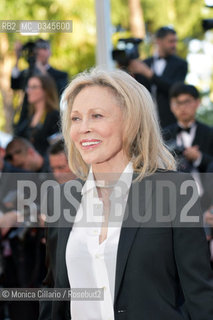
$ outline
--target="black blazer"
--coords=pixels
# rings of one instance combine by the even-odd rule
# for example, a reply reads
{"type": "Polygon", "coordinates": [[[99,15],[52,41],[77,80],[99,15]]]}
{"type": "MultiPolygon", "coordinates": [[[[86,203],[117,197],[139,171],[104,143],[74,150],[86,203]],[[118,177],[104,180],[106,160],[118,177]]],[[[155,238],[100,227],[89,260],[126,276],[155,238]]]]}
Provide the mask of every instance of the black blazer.
{"type": "MultiPolygon", "coordinates": [[[[196,121],[197,128],[196,131],[194,139],[191,146],[198,145],[202,154],[202,160],[198,168],[197,168],[199,172],[207,172],[207,169],[209,165],[213,160],[213,128],[206,125],[198,121],[196,121]]],[[[175,123],[165,128],[164,131],[163,135],[165,140],[169,147],[174,141],[175,143],[178,132],[178,127],[177,123],[175,123]]]]}
{"type": "MultiPolygon", "coordinates": [[[[169,319],[176,320],[190,319],[197,320],[213,320],[213,288],[209,281],[213,276],[210,266],[208,250],[203,229],[201,225],[201,217],[199,223],[195,224],[184,223],[184,227],[179,225],[180,213],[192,195],[188,189],[187,195],[180,196],[180,188],[185,179],[182,174],[171,173],[168,175],[164,173],[160,175],[155,174],[139,183],[133,183],[130,190],[119,242],[117,257],[114,306],[115,319],[138,320],[144,319],[155,320],[165,320],[169,319]],[[172,198],[168,198],[168,192],[165,192],[162,211],[159,205],[160,186],[165,183],[175,188],[172,198]],[[173,220],[166,223],[156,223],[157,215],[162,214],[167,217],[174,213],[168,204],[171,199],[176,203],[175,208],[176,214],[173,220]],[[150,220],[143,219],[147,213],[151,213],[150,220]]],[[[65,261],[65,253],[67,241],[73,225],[58,229],[57,240],[56,264],[55,277],[53,277],[53,265],[50,264],[45,285],[50,286],[54,283],[55,288],[69,288],[69,284],[65,261]]],[[[55,301],[51,303],[42,301],[39,320],[70,320],[70,301],[55,301]]],[[[187,214],[200,217],[200,209],[197,201],[191,207],[187,214]]],[[[72,195],[79,204],[81,200],[81,187],[77,192],[72,191],[72,195]]],[[[62,208],[68,208],[73,207],[65,202],[64,195],[62,195],[62,208]]],[[[53,245],[49,244],[48,254],[50,255],[55,245],[53,240],[53,245]]],[[[60,224],[68,225],[61,215],[60,224]]],[[[77,210],[71,209],[71,215],[75,216],[77,210]]],[[[54,209],[53,204],[49,204],[50,212],[54,209]]]]}
{"type": "MultiPolygon", "coordinates": [[[[146,87],[151,93],[151,86],[154,84],[156,87],[156,98],[160,123],[163,128],[175,122],[176,120],[170,109],[169,94],[170,89],[173,84],[177,82],[184,81],[187,73],[187,62],[177,56],[173,55],[167,58],[167,63],[162,75],[157,77],[156,73],[150,80],[138,74],[136,75],[136,79],[146,87]]],[[[147,64],[151,69],[153,62],[153,57],[147,58],[143,62],[147,64]]]]}
{"type": "Polygon", "coordinates": [[[38,124],[35,128],[31,128],[30,126],[32,119],[32,115],[30,118],[29,116],[24,119],[20,120],[16,126],[15,131],[15,135],[23,137],[31,141],[31,142],[39,153],[42,155],[45,155],[49,146],[49,143],[48,138],[52,135],[60,132],[60,114],[58,110],[52,110],[48,112],[47,112],[43,123],[42,124],[38,124]]]}

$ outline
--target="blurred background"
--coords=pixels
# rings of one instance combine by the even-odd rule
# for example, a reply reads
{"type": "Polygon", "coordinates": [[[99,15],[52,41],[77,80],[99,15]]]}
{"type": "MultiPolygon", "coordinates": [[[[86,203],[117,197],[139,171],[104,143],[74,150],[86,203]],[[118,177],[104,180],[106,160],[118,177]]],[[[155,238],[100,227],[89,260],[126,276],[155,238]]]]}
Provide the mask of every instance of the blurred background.
{"type": "MultiPolygon", "coordinates": [[[[153,49],[153,41],[152,37],[157,28],[164,25],[172,25],[178,33],[178,54],[189,62],[189,70],[186,81],[195,85],[200,91],[202,95],[202,104],[198,111],[197,117],[204,122],[213,125],[213,21],[203,22],[204,19],[213,19],[213,1],[193,0],[110,0],[111,21],[110,30],[112,37],[112,47],[116,45],[119,38],[136,37],[142,38],[143,42],[139,47],[140,55],[142,59],[151,54],[153,49]]],[[[52,54],[50,58],[50,64],[58,69],[68,72],[70,81],[75,74],[96,65],[96,21],[95,0],[9,0],[1,0],[0,17],[5,20],[73,20],[73,33],[45,33],[27,36],[17,33],[0,33],[0,131],[11,134],[13,118],[17,116],[17,111],[21,104],[24,92],[13,91],[10,87],[11,70],[15,64],[15,56],[14,47],[16,40],[23,44],[41,38],[50,41],[52,54]]],[[[28,68],[26,60],[23,56],[20,60],[20,68],[28,68]]]]}

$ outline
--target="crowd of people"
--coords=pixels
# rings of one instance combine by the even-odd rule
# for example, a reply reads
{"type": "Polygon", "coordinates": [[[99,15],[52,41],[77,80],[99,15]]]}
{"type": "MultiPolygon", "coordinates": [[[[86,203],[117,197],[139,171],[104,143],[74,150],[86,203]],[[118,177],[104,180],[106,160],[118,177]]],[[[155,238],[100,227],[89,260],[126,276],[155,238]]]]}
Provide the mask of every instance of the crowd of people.
{"type": "MultiPolygon", "coordinates": [[[[11,75],[11,89],[16,90],[22,90],[24,94],[23,102],[18,122],[14,123],[14,136],[4,149],[1,146],[0,165],[1,176],[0,185],[0,205],[1,215],[0,219],[1,235],[1,287],[36,288],[41,287],[46,272],[45,261],[45,234],[44,223],[41,217],[37,224],[31,225],[27,212],[24,210],[24,223],[18,223],[19,209],[17,204],[21,197],[20,191],[17,187],[17,182],[26,180],[33,181],[39,191],[43,182],[53,179],[61,183],[67,179],[72,179],[74,175],[70,171],[68,166],[61,136],[60,121],[59,99],[68,82],[68,74],[49,66],[49,58],[51,54],[50,45],[48,41],[39,38],[31,49],[30,55],[34,57],[33,66],[31,61],[28,69],[21,71],[18,66],[23,48],[21,44],[17,43],[15,49],[17,60],[11,75]],[[60,178],[58,172],[63,176],[60,178]]],[[[0,303],[0,319],[9,319],[13,320],[24,319],[38,319],[39,311],[39,303],[30,301],[19,302],[0,303]]],[[[41,195],[37,195],[36,200],[37,213],[42,216],[40,210],[41,195]]]]}
{"type": "Polygon", "coordinates": [[[0,301],[0,320],[66,320],[145,319],[178,319],[209,320],[213,318],[213,274],[212,270],[213,250],[212,180],[207,173],[213,172],[213,128],[196,120],[196,112],[200,104],[200,93],[194,85],[184,83],[187,72],[187,62],[176,55],[177,35],[175,30],[169,27],[162,27],[157,30],[154,55],[143,61],[136,59],[130,61],[127,69],[129,73],[119,70],[109,72],[98,69],[80,74],[68,84],[68,73],[51,68],[48,61],[51,54],[49,41],[38,39],[34,45],[35,63],[29,69],[20,71],[18,67],[22,46],[16,45],[16,64],[12,71],[11,80],[12,89],[25,91],[19,120],[14,126],[14,136],[5,148],[0,147],[0,220],[1,240],[0,263],[0,285],[4,288],[38,288],[43,286],[51,288],[103,288],[104,300],[41,301],[40,309],[38,301],[0,301]],[[188,223],[179,219],[192,196],[196,198],[187,211],[187,217],[196,217],[197,223],[188,223]],[[55,207],[60,208],[60,218],[55,225],[47,224],[47,218],[52,216],[55,207]],[[60,196],[60,204],[55,199],[55,191],[43,193],[42,188],[48,180],[60,196]],[[175,192],[163,194],[159,183],[175,186],[175,192]],[[184,182],[189,181],[194,194],[181,191],[184,182]],[[63,92],[66,108],[60,116],[59,99],[63,92]],[[62,215],[62,211],[70,212],[75,221],[70,222],[62,215]],[[28,203],[24,202],[34,191],[36,185],[36,193],[28,203]],[[35,220],[32,221],[32,210],[31,201],[34,205],[35,220]],[[174,219],[171,205],[175,200],[175,215],[174,219]],[[45,213],[42,206],[44,199],[47,203],[45,213]],[[149,212],[151,219],[142,218],[149,212]],[[76,185],[69,186],[70,181],[76,181],[76,185]],[[33,183],[25,186],[26,180],[33,183]],[[104,220],[96,220],[100,215],[104,220]],[[162,216],[171,218],[161,220],[162,216]]]}

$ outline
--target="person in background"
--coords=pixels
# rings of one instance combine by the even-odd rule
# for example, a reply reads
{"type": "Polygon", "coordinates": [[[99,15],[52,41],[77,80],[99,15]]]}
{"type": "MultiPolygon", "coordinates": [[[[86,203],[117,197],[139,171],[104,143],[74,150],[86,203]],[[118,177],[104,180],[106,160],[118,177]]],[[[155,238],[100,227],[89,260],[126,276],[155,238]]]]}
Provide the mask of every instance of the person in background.
{"type": "MultiPolygon", "coordinates": [[[[52,67],[49,63],[49,59],[51,55],[51,50],[49,41],[43,39],[39,39],[34,43],[30,45],[28,61],[30,65],[29,64],[29,68],[22,71],[19,70],[18,66],[20,58],[22,54],[23,47],[21,43],[17,42],[15,45],[16,60],[16,64],[12,71],[11,80],[11,88],[15,90],[19,90],[21,89],[25,91],[27,84],[28,80],[33,74],[38,75],[48,75],[54,80],[57,90],[59,98],[68,83],[68,74],[65,72],[56,69],[52,67]]],[[[27,95],[25,94],[22,107],[19,121],[21,122],[24,121],[28,114],[28,108],[29,104],[27,100],[27,95]]]]}
{"type": "MultiPolygon", "coordinates": [[[[28,140],[20,137],[15,137],[7,146],[5,152],[5,158],[11,167],[13,166],[22,173],[13,177],[5,177],[15,190],[8,190],[8,195],[4,196],[10,198],[11,208],[6,207],[7,210],[0,217],[0,227],[2,242],[4,244],[3,253],[4,268],[3,281],[3,286],[8,288],[12,287],[17,288],[37,288],[41,286],[46,271],[45,264],[45,245],[42,241],[44,234],[44,229],[40,223],[40,219],[41,187],[43,182],[53,179],[47,160],[42,157],[28,140]],[[19,182],[23,181],[32,182],[34,187],[33,191],[29,191],[29,188],[24,189],[24,200],[32,195],[34,205],[36,205],[36,214],[38,223],[32,223],[32,216],[28,213],[27,208],[23,207],[23,211],[20,211],[22,194],[16,183],[14,183],[15,179],[19,182]],[[20,215],[23,219],[23,223],[20,223],[20,215]],[[28,192],[35,192],[35,194],[31,194],[28,192]],[[12,196],[9,197],[9,191],[12,196]]],[[[39,306],[38,301],[13,301],[8,303],[9,311],[10,320],[38,319],[38,310],[39,306]]]]}
{"type": "MultiPolygon", "coordinates": [[[[22,176],[17,174],[16,180],[29,180],[33,182],[36,186],[36,196],[34,199],[37,205],[38,210],[39,214],[42,194],[41,196],[40,190],[42,183],[48,180],[53,180],[54,178],[50,168],[48,159],[43,157],[36,151],[34,147],[29,141],[25,139],[20,137],[15,137],[7,146],[5,152],[5,158],[10,166],[18,173],[23,173],[22,176]]],[[[13,228],[13,224],[9,221],[14,221],[14,227],[17,223],[17,211],[14,210],[11,214],[7,216],[6,213],[0,220],[0,228],[4,225],[9,225],[13,228]]],[[[9,185],[13,184],[17,188],[15,180],[9,181],[9,185]]],[[[28,197],[27,193],[25,196],[28,197]]]]}
{"type": "MultiPolygon", "coordinates": [[[[68,301],[52,301],[51,305],[43,300],[39,320],[50,319],[54,320],[77,319],[86,320],[125,319],[148,319],[157,320],[174,319],[213,320],[213,288],[210,280],[213,275],[209,263],[208,249],[203,229],[199,222],[190,224],[180,221],[182,210],[189,198],[181,194],[181,185],[187,181],[194,184],[192,178],[172,171],[176,169],[174,158],[164,145],[151,97],[147,90],[132,77],[122,70],[108,71],[95,69],[77,76],[66,89],[64,98],[68,105],[63,114],[63,131],[70,168],[80,179],[69,182],[62,188],[58,188],[54,193],[60,200],[56,253],[55,274],[50,264],[45,284],[57,288],[76,288],[79,295],[86,288],[90,288],[103,294],[99,300],[75,299],[68,301]],[[174,193],[161,198],[160,187],[161,183],[172,184],[174,193]],[[163,217],[174,217],[164,224],[159,218],[163,211],[163,217]],[[176,197],[176,207],[170,208],[176,197]],[[143,217],[149,212],[149,218],[143,217]]],[[[55,207],[54,195],[47,193],[47,216],[53,214],[55,207]]],[[[199,202],[195,201],[187,213],[200,220],[200,209],[199,202]]],[[[52,255],[52,251],[48,249],[48,255],[52,255]]],[[[197,199],[196,189],[194,195],[197,199]]]]}
{"type": "MultiPolygon", "coordinates": [[[[5,200],[8,194],[16,192],[16,187],[19,173],[23,173],[25,172],[21,169],[14,167],[4,159],[5,155],[5,149],[0,146],[0,286],[3,287],[8,284],[8,265],[10,271],[13,265],[12,261],[12,252],[9,241],[5,236],[10,228],[8,226],[15,225],[17,220],[16,218],[17,216],[15,211],[11,210],[10,205],[5,200]],[[6,222],[5,219],[6,214],[7,215],[6,222]]],[[[6,301],[0,301],[0,319],[4,320],[10,309],[10,304],[6,301]]],[[[14,278],[14,270],[12,270],[12,275],[9,270],[10,283],[12,283],[14,278]]]]}
{"type": "MultiPolygon", "coordinates": [[[[51,171],[48,158],[45,158],[40,155],[29,141],[23,138],[19,137],[15,137],[7,146],[5,152],[5,159],[17,170],[25,171],[25,175],[21,178],[19,175],[19,179],[31,180],[36,186],[36,190],[37,194],[34,200],[35,200],[38,209],[38,213],[40,216],[40,209],[42,194],[41,196],[40,190],[42,183],[48,180],[53,180],[54,178],[51,171]]],[[[15,221],[14,225],[16,225],[17,219],[17,212],[14,210],[13,214],[8,215],[4,215],[4,218],[0,219],[0,225],[8,225],[12,226],[12,222],[11,224],[10,221],[15,221]]]]}
{"type": "MultiPolygon", "coordinates": [[[[49,59],[51,55],[51,50],[49,41],[42,39],[38,39],[35,43],[35,47],[33,52],[35,57],[35,67],[33,71],[36,74],[45,74],[51,76],[55,82],[57,89],[59,97],[62,92],[66,87],[68,83],[68,74],[65,72],[56,69],[52,67],[49,63],[49,59]]],[[[26,70],[20,71],[18,67],[20,57],[21,57],[23,46],[18,41],[15,45],[16,60],[16,64],[12,71],[11,80],[11,88],[15,90],[20,89],[24,90],[28,80],[25,76],[27,72],[28,75],[28,69],[26,70]]]]}
{"type": "Polygon", "coordinates": [[[163,26],[157,30],[155,35],[156,41],[156,46],[154,55],[141,62],[139,59],[131,60],[129,64],[128,69],[135,77],[139,82],[146,86],[151,93],[153,98],[156,103],[156,109],[162,128],[163,128],[175,122],[175,118],[170,109],[169,94],[170,89],[173,84],[180,81],[184,81],[187,73],[187,62],[176,55],[177,39],[176,31],[172,27],[163,26]]]}
{"type": "MultiPolygon", "coordinates": [[[[33,169],[44,169],[44,161],[41,155],[35,151],[30,142],[22,138],[16,138],[10,142],[10,145],[7,150],[0,149],[0,170],[1,174],[0,179],[0,232],[1,254],[3,266],[0,281],[1,286],[5,288],[20,288],[39,287],[46,271],[44,263],[45,259],[45,246],[40,242],[42,229],[36,229],[30,228],[27,217],[23,220],[28,224],[18,223],[18,216],[25,213],[17,211],[17,203],[20,201],[19,196],[18,182],[31,179],[34,183],[38,183],[38,176],[34,176],[29,171],[33,171],[33,169]],[[24,168],[27,168],[27,172],[24,168]]],[[[0,304],[1,312],[0,318],[3,320],[8,317],[12,320],[22,319],[29,320],[27,319],[38,320],[38,301],[7,301],[3,304],[0,304]]]]}
{"type": "Polygon", "coordinates": [[[4,148],[0,146],[0,180],[2,177],[2,173],[18,173],[25,172],[25,170],[23,170],[11,165],[8,161],[7,162],[5,158],[6,152],[6,150],[4,148]]]}
{"type": "MultiPolygon", "coordinates": [[[[63,184],[71,180],[76,178],[72,172],[69,167],[67,156],[65,151],[64,140],[57,140],[53,145],[50,146],[48,154],[49,154],[49,161],[51,169],[55,179],[59,184],[63,184]]],[[[46,229],[46,235],[44,240],[47,244],[46,253],[46,265],[51,267],[51,271],[52,272],[48,271],[55,276],[56,272],[55,265],[56,267],[56,254],[57,240],[58,228],[51,227],[46,229]],[[51,252],[51,254],[48,253],[51,252]]],[[[48,308],[51,314],[51,309],[52,303],[50,300],[48,304],[46,302],[44,310],[42,303],[40,306],[40,317],[43,317],[43,313],[46,314],[48,308]]],[[[40,215],[44,218],[43,223],[45,227],[45,215],[40,215]]],[[[47,280],[44,278],[43,285],[45,286],[47,280]]],[[[47,278],[48,279],[48,275],[47,278]]]]}
{"type": "Polygon", "coordinates": [[[22,174],[26,173],[26,170],[13,166],[12,164],[5,160],[5,153],[6,153],[5,149],[0,146],[0,218],[2,218],[3,214],[4,213],[11,210],[13,206],[11,208],[11,203],[6,201],[7,195],[11,192],[15,192],[16,190],[17,182],[20,178],[22,174]]]}
{"type": "Polygon", "coordinates": [[[28,116],[22,121],[17,124],[16,131],[16,135],[24,137],[30,140],[35,147],[37,151],[44,155],[45,155],[49,146],[48,138],[55,133],[59,132],[59,103],[56,89],[55,85],[53,81],[49,76],[45,75],[38,75],[29,78],[26,90],[29,105],[28,112],[28,116]]]}
{"type": "Polygon", "coordinates": [[[35,148],[28,140],[21,137],[15,137],[7,146],[5,152],[5,159],[9,162],[15,167],[16,167],[32,172],[50,172],[49,162],[43,157],[41,155],[35,148]]]}
{"type": "Polygon", "coordinates": [[[57,181],[61,184],[65,183],[66,182],[75,178],[75,176],[71,171],[69,167],[67,156],[65,152],[64,140],[59,140],[49,147],[49,161],[50,167],[56,180],[57,181]]]}
{"type": "Polygon", "coordinates": [[[176,152],[179,162],[179,168],[181,171],[190,172],[196,171],[200,173],[208,172],[207,171],[208,166],[213,159],[213,128],[210,127],[196,120],[196,111],[200,104],[200,96],[198,90],[192,85],[181,83],[176,83],[171,89],[170,96],[171,110],[176,119],[177,122],[165,128],[164,133],[164,137],[168,146],[176,152]]]}

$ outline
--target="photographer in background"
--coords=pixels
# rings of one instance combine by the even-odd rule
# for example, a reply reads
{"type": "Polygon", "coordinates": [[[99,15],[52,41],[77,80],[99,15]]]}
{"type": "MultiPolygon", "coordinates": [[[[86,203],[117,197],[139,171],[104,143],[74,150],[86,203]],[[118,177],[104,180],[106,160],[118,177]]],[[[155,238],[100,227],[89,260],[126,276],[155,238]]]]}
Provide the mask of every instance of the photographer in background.
{"type": "Polygon", "coordinates": [[[65,88],[68,83],[68,74],[56,69],[49,65],[49,59],[51,55],[50,45],[48,41],[42,39],[38,39],[35,43],[29,42],[24,46],[20,43],[16,43],[15,46],[16,60],[16,64],[12,71],[11,84],[11,88],[15,90],[20,89],[26,90],[25,89],[29,76],[37,74],[47,74],[53,78],[56,84],[58,91],[59,96],[65,88]],[[21,71],[19,70],[18,65],[20,59],[22,55],[23,50],[28,50],[27,56],[26,58],[29,64],[29,68],[25,70],[21,71]],[[32,74],[28,74],[31,70],[32,74]]]}
{"type": "Polygon", "coordinates": [[[174,115],[177,122],[164,129],[164,138],[168,146],[177,156],[178,160],[179,170],[185,172],[191,172],[201,189],[199,190],[201,191],[203,187],[203,177],[198,174],[208,172],[208,167],[213,159],[213,129],[205,124],[201,123],[195,119],[197,109],[200,104],[200,99],[198,90],[192,85],[181,83],[176,83],[171,89],[170,95],[171,101],[171,111],[174,115]]]}
{"type": "Polygon", "coordinates": [[[131,60],[138,59],[140,55],[139,52],[139,46],[143,41],[143,39],[139,38],[130,37],[130,38],[119,38],[116,46],[113,50],[112,53],[112,57],[115,62],[116,60],[117,66],[118,68],[128,73],[129,73],[128,67],[131,60]]]}
{"type": "Polygon", "coordinates": [[[175,55],[177,43],[177,35],[174,29],[165,26],[158,29],[155,35],[156,39],[156,49],[154,55],[143,61],[138,59],[130,60],[128,67],[129,72],[133,74],[137,81],[143,84],[151,93],[157,105],[157,112],[159,117],[160,123],[163,128],[175,122],[175,118],[170,110],[169,101],[169,90],[173,84],[180,81],[184,81],[187,73],[187,62],[175,55]]]}
{"type": "MultiPolygon", "coordinates": [[[[16,59],[16,64],[12,71],[11,80],[11,88],[15,90],[19,90],[20,89],[25,90],[28,80],[33,75],[50,75],[55,82],[58,92],[59,97],[62,92],[68,84],[68,74],[65,72],[56,69],[49,65],[49,59],[51,54],[50,45],[48,41],[42,39],[38,39],[35,43],[31,42],[26,43],[23,47],[21,43],[16,43],[15,47],[16,59]],[[29,68],[22,71],[19,70],[18,65],[20,59],[23,53],[29,64],[29,68]]],[[[19,122],[24,120],[28,113],[28,103],[26,95],[25,95],[22,108],[19,122]]]]}

